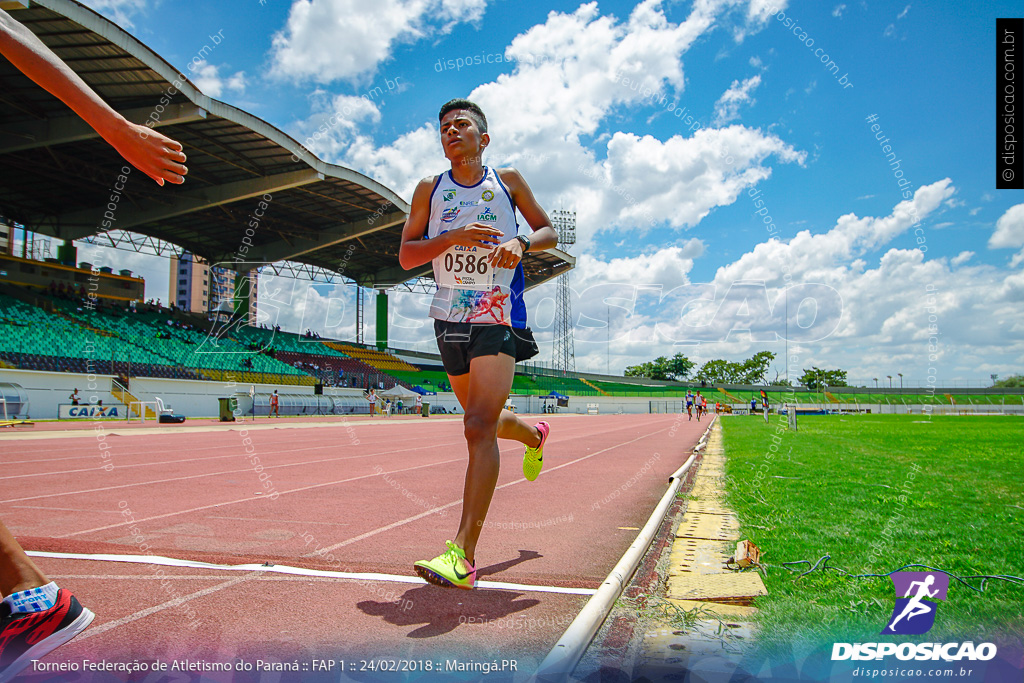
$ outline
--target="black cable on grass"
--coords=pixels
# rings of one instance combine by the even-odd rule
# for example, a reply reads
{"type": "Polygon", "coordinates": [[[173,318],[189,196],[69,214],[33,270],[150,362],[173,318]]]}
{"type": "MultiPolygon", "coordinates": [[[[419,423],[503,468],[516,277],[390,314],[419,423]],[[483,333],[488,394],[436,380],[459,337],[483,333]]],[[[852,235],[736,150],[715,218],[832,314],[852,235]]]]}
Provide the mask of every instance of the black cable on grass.
{"type": "Polygon", "coordinates": [[[978,592],[983,592],[987,581],[991,579],[1008,581],[1017,584],[1024,585],[1024,578],[1007,575],[976,575],[961,577],[945,570],[921,564],[909,564],[887,573],[879,574],[853,574],[837,567],[828,566],[828,561],[832,558],[828,553],[813,564],[807,560],[801,560],[782,563],[781,566],[792,572],[799,571],[795,569],[791,569],[790,565],[806,564],[811,565],[810,569],[799,574],[799,579],[819,569],[819,564],[821,571],[833,570],[848,578],[882,578],[887,577],[892,573],[898,572],[910,568],[922,568],[946,574],[969,588],[978,592]],[[967,582],[968,579],[981,579],[981,583],[976,587],[967,582]]]}

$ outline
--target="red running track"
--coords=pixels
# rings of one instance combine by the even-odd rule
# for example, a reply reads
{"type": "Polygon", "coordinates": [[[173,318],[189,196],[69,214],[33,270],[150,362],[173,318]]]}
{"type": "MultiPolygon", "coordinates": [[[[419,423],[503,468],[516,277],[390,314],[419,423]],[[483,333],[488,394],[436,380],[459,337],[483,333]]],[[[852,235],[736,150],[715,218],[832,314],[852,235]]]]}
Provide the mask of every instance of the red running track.
{"type": "MultiPolygon", "coordinates": [[[[516,659],[520,672],[536,666],[589,597],[523,588],[480,588],[471,592],[437,588],[415,579],[412,562],[437,555],[458,529],[466,455],[460,419],[334,419],[326,421],[265,420],[256,424],[138,427],[105,424],[103,442],[91,431],[5,433],[0,439],[0,516],[28,550],[85,554],[155,555],[227,565],[267,563],[312,569],[397,575],[415,581],[363,580],[99,561],[90,559],[37,558],[41,567],[98,615],[91,629],[48,659],[70,661],[118,654],[118,660],[184,657],[220,661],[263,658],[306,661],[315,656],[414,658],[449,656],[477,660],[516,659]]],[[[626,550],[666,489],[668,476],[682,464],[707,423],[673,415],[555,416],[545,455],[545,469],[536,482],[526,482],[520,469],[522,445],[501,441],[502,471],[477,553],[478,580],[559,588],[596,588],[626,550]]]]}

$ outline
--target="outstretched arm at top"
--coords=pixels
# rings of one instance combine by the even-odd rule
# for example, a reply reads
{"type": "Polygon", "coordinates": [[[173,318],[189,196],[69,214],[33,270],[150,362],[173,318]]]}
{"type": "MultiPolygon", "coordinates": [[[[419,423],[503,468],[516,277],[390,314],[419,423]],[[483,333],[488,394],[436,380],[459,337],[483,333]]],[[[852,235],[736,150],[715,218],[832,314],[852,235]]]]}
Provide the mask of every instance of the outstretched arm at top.
{"type": "Polygon", "coordinates": [[[161,185],[166,181],[178,184],[182,183],[187,172],[181,144],[147,127],[129,122],[114,110],[34,34],[0,9],[0,53],[18,69],[40,86],[65,103],[121,154],[127,161],[161,185]]]}

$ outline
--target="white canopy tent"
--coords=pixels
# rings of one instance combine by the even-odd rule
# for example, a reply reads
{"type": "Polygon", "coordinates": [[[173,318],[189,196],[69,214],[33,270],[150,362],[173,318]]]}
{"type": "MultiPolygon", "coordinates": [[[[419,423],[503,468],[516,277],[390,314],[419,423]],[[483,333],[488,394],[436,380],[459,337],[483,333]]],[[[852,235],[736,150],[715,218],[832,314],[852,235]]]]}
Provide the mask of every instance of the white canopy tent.
{"type": "Polygon", "coordinates": [[[378,392],[376,396],[384,398],[389,398],[394,400],[398,399],[407,400],[413,400],[420,395],[400,385],[396,385],[391,389],[378,392]]]}

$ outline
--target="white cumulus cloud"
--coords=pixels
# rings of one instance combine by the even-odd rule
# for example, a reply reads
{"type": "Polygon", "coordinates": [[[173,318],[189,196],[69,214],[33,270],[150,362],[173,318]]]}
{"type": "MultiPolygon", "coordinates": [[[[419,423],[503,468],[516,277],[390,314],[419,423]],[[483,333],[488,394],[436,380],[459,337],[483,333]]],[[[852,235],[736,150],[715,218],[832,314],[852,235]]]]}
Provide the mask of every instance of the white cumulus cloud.
{"type": "Polygon", "coordinates": [[[411,42],[450,30],[456,23],[477,21],[483,16],[487,0],[381,0],[371,3],[354,0],[294,0],[286,24],[273,38],[271,75],[282,79],[328,83],[339,80],[357,80],[373,73],[391,56],[396,45],[403,42],[411,42]]]}

